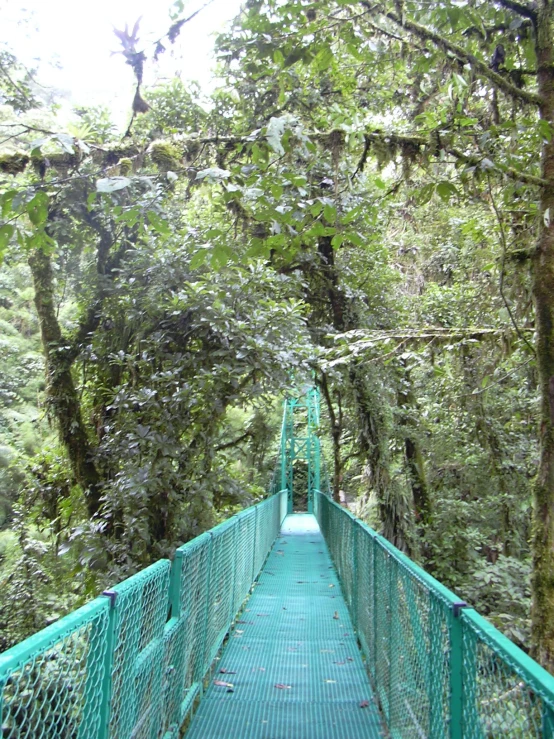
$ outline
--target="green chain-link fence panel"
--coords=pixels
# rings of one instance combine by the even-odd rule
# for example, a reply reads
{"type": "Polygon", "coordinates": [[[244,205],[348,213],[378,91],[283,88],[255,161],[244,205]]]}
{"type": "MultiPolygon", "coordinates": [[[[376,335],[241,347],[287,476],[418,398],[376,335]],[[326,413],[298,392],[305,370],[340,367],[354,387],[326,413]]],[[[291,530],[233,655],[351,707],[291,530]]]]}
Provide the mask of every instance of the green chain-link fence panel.
{"type": "Polygon", "coordinates": [[[168,598],[171,563],[167,560],[161,560],[108,591],[112,601],[114,612],[113,661],[111,667],[111,699],[108,737],[132,737],[151,739],[157,737],[157,730],[161,724],[162,702],[162,678],[164,647],[163,636],[168,614],[168,598]]]}
{"type": "Polygon", "coordinates": [[[552,694],[543,683],[540,669],[534,661],[520,651],[512,642],[502,635],[488,622],[471,608],[462,612],[464,681],[463,722],[468,728],[464,736],[473,739],[487,739],[491,737],[502,737],[508,739],[526,739],[530,737],[554,737],[554,704],[552,694]]]}
{"type": "Polygon", "coordinates": [[[100,734],[102,717],[103,689],[105,678],[105,659],[109,628],[109,602],[103,598],[98,598],[60,621],[0,655],[0,688],[1,692],[0,721],[3,739],[64,739],[68,737],[94,737],[100,734]]]}
{"type": "Polygon", "coordinates": [[[151,739],[175,737],[194,700],[236,614],[250,590],[277,535],[287,510],[286,490],[241,513],[178,549],[173,563],[163,559],[106,592],[103,596],[0,655],[0,723],[3,739],[151,739]]]}
{"type": "Polygon", "coordinates": [[[554,678],[475,612],[383,538],[325,495],[318,493],[316,497],[316,515],[338,571],[345,598],[349,606],[379,702],[391,736],[406,739],[442,738],[465,739],[530,738],[552,739],[554,735],[554,678]]]}

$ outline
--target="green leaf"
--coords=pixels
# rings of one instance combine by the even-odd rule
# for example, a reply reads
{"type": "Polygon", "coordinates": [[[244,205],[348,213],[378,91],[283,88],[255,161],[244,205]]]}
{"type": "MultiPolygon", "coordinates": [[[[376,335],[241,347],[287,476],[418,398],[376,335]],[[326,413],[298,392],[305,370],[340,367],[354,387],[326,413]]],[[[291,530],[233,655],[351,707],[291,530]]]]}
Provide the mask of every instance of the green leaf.
{"type": "Polygon", "coordinates": [[[451,182],[447,181],[442,181],[436,185],[436,191],[440,198],[445,202],[449,202],[452,197],[458,195],[458,190],[451,182]]]}
{"type": "Polygon", "coordinates": [[[126,177],[117,176],[117,177],[106,178],[100,179],[96,181],[96,191],[103,193],[111,193],[126,188],[131,184],[131,180],[126,177]]]}
{"type": "Polygon", "coordinates": [[[201,247],[192,257],[190,261],[190,268],[194,270],[202,266],[206,261],[208,255],[208,251],[206,247],[201,247]]]}
{"type": "Polygon", "coordinates": [[[48,214],[48,208],[49,200],[48,195],[44,192],[41,191],[36,193],[32,200],[26,206],[27,213],[33,225],[39,226],[47,220],[48,214]]]}
{"type": "Polygon", "coordinates": [[[324,210],[324,216],[329,224],[334,224],[336,220],[337,214],[335,207],[329,205],[325,205],[324,210]]]}
{"type": "Polygon", "coordinates": [[[427,204],[431,199],[435,191],[435,183],[428,183],[422,187],[417,195],[417,200],[418,204],[423,205],[427,204]]]}
{"type": "Polygon", "coordinates": [[[149,211],[147,215],[148,220],[153,229],[163,236],[170,236],[172,232],[170,227],[167,221],[163,219],[155,212],[149,211]]]}
{"type": "Polygon", "coordinates": [[[225,170],[218,167],[211,167],[198,172],[195,179],[198,180],[207,179],[213,182],[218,181],[229,178],[231,174],[228,170],[225,170]]]}
{"type": "Polygon", "coordinates": [[[313,205],[311,205],[309,210],[310,210],[311,215],[315,217],[319,216],[322,211],[323,207],[322,203],[320,201],[316,201],[313,205]]]}
{"type": "Polygon", "coordinates": [[[210,265],[215,269],[219,269],[225,266],[229,261],[233,255],[233,250],[229,246],[221,244],[221,245],[216,246],[213,250],[210,262],[210,265]]]}
{"type": "Polygon", "coordinates": [[[285,59],[282,53],[278,48],[274,52],[273,57],[275,64],[281,67],[283,66],[285,59]]]}
{"type": "Polygon", "coordinates": [[[10,224],[6,224],[0,227],[0,260],[4,253],[15,230],[14,226],[10,224]]]}
{"type": "Polygon", "coordinates": [[[288,54],[284,61],[284,67],[287,68],[293,65],[299,61],[305,59],[305,51],[302,47],[298,47],[288,54]]]}
{"type": "Polygon", "coordinates": [[[7,217],[11,210],[14,198],[17,193],[14,189],[6,192],[0,196],[0,208],[2,217],[7,217]]]}
{"type": "Polygon", "coordinates": [[[332,62],[334,55],[332,50],[328,45],[319,51],[315,58],[315,63],[319,71],[324,71],[329,68],[332,62]]]}
{"type": "Polygon", "coordinates": [[[364,245],[364,241],[360,234],[356,232],[349,232],[344,235],[344,239],[350,242],[359,247],[361,247],[364,245]]]}

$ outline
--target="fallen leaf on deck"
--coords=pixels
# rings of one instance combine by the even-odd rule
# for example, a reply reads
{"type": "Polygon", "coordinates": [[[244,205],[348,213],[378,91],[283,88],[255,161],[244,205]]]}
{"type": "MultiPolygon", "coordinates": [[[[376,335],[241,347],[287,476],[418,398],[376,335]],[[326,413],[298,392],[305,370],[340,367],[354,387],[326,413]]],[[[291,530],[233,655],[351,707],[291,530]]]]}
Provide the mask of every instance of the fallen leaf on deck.
{"type": "Polygon", "coordinates": [[[292,686],[283,684],[275,684],[275,686],[274,687],[278,689],[291,689],[292,686]]]}
{"type": "Polygon", "coordinates": [[[234,671],[231,671],[224,668],[223,668],[219,670],[220,675],[221,674],[238,674],[234,671]]]}
{"type": "Polygon", "coordinates": [[[337,620],[339,619],[339,615],[337,611],[336,610],[333,617],[336,621],[337,620]]]}
{"type": "Polygon", "coordinates": [[[327,587],[332,588],[336,587],[335,586],[334,584],[331,584],[327,587]]]}
{"type": "Polygon", "coordinates": [[[370,705],[368,700],[365,700],[360,702],[360,708],[366,708],[370,705]]]}
{"type": "Polygon", "coordinates": [[[329,679],[325,679],[325,682],[328,683],[336,683],[336,681],[334,680],[329,679]]]}
{"type": "Polygon", "coordinates": [[[233,688],[235,686],[231,683],[220,680],[214,680],[214,685],[215,685],[219,687],[233,688]]]}

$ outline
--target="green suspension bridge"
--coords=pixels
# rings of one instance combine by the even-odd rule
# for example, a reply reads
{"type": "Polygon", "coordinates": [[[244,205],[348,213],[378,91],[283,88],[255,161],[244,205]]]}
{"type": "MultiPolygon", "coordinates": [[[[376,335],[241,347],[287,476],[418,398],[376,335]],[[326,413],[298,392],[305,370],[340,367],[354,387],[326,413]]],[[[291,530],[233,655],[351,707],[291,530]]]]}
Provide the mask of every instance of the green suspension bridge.
{"type": "Polygon", "coordinates": [[[162,559],[59,621],[0,655],[0,722],[3,739],[171,739],[351,739],[364,737],[482,739],[539,737],[554,739],[554,678],[478,614],[369,527],[331,500],[321,465],[318,393],[315,389],[285,402],[279,464],[269,497],[177,549],[173,562],[162,559]],[[307,480],[306,490],[299,491],[298,479],[307,480]],[[304,499],[303,513],[293,512],[304,499]]]}

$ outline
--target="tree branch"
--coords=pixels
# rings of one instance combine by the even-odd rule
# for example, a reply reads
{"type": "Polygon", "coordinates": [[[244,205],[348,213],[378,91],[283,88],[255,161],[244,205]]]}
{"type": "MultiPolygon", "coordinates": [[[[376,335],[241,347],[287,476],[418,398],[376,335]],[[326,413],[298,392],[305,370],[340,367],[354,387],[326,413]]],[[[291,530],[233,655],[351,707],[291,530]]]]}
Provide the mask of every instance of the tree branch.
{"type": "Polygon", "coordinates": [[[217,452],[234,447],[238,445],[253,435],[251,431],[247,431],[241,435],[237,438],[229,442],[224,443],[219,445],[215,447],[215,451],[217,452]]]}
{"type": "MultiPolygon", "coordinates": [[[[420,149],[431,146],[432,142],[429,137],[416,134],[401,134],[392,132],[373,131],[365,134],[366,143],[374,141],[396,144],[401,147],[406,145],[420,149]]],[[[534,175],[521,172],[512,167],[493,163],[495,171],[503,174],[512,180],[533,186],[543,187],[548,185],[547,180],[534,175]]],[[[445,143],[443,148],[446,153],[467,164],[478,167],[482,165],[482,158],[468,154],[455,147],[449,146],[445,143]]],[[[356,171],[360,171],[360,167],[365,164],[369,151],[366,155],[365,149],[356,171]]]]}
{"type": "Polygon", "coordinates": [[[536,106],[541,105],[541,97],[535,93],[530,93],[522,90],[491,69],[483,62],[479,60],[460,46],[449,41],[445,38],[427,28],[407,19],[400,17],[391,11],[385,13],[385,17],[419,38],[431,42],[440,49],[453,55],[462,62],[470,65],[476,73],[485,78],[504,93],[514,98],[536,106]]]}
{"type": "Polygon", "coordinates": [[[536,10],[529,4],[521,2],[517,2],[514,0],[493,0],[493,2],[523,17],[530,19],[535,24],[538,16],[536,10]]]}

